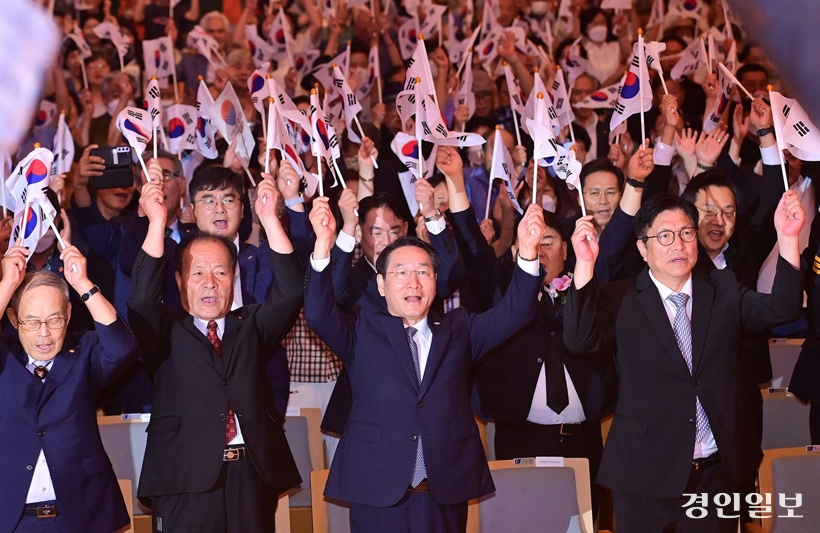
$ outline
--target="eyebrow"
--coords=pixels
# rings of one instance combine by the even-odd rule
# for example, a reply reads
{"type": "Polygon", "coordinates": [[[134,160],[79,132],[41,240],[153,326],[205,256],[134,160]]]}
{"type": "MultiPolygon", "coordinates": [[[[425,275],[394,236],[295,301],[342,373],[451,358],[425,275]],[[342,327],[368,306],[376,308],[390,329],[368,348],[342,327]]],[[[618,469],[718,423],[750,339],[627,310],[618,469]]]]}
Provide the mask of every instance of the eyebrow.
{"type": "MultiPolygon", "coordinates": [[[[47,319],[56,316],[63,316],[61,311],[56,311],[51,314],[46,316],[45,318],[47,319]]],[[[40,317],[35,315],[29,314],[25,316],[25,319],[31,319],[29,318],[39,319],[40,317]]]]}

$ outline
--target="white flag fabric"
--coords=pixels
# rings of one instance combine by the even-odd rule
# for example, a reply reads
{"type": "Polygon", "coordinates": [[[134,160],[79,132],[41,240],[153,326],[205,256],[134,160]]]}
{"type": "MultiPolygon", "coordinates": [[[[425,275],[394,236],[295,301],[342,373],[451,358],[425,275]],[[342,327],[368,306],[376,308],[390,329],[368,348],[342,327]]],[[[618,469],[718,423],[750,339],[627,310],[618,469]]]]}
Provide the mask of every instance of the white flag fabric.
{"type": "Polygon", "coordinates": [[[270,68],[270,62],[265,62],[259,66],[251,75],[248,79],[248,87],[252,103],[259,113],[264,117],[267,104],[267,100],[270,96],[269,85],[266,80],[266,76],[270,68]]]}
{"type": "Polygon", "coordinates": [[[461,41],[451,40],[448,47],[448,54],[451,61],[454,65],[460,66],[465,56],[469,51],[470,47],[475,49],[475,43],[481,29],[477,27],[469,37],[461,41]]]}
{"type": "Polygon", "coordinates": [[[558,158],[555,162],[554,170],[557,176],[565,182],[570,190],[581,189],[580,179],[580,175],[582,167],[582,163],[577,161],[574,150],[566,150],[562,145],[557,145],[558,158]]]}
{"type": "Polygon", "coordinates": [[[222,136],[230,144],[236,142],[235,149],[238,157],[243,160],[243,167],[247,165],[245,157],[249,158],[255,144],[255,141],[237,96],[230,82],[228,82],[220,95],[209,108],[206,113],[222,136]]]}
{"type": "MultiPolygon", "coordinates": [[[[418,204],[416,200],[415,191],[415,185],[414,185],[418,178],[411,170],[408,170],[397,174],[408,206],[412,217],[416,216],[419,210],[418,204]]],[[[392,149],[395,142],[396,142],[394,137],[394,141],[390,144],[392,149]]]]}
{"type": "Polygon", "coordinates": [[[172,75],[175,68],[174,52],[170,42],[170,38],[166,36],[151,40],[146,40],[142,42],[145,68],[145,73],[148,78],[155,76],[159,78],[167,77],[172,75]]]}
{"type": "MultiPolygon", "coordinates": [[[[416,138],[404,132],[398,132],[391,143],[391,149],[417,180],[419,177],[419,171],[418,164],[420,152],[416,138]]],[[[438,146],[434,145],[430,154],[423,162],[424,179],[432,177],[434,172],[438,146]]],[[[408,203],[412,210],[413,206],[408,203]]]]}
{"type": "Polygon", "coordinates": [[[498,24],[494,2],[485,1],[483,12],[483,16],[481,25],[484,31],[488,33],[502,30],[503,28],[499,22],[498,24]]]}
{"type": "Polygon", "coordinates": [[[150,79],[146,89],[145,98],[143,104],[143,108],[151,115],[152,127],[154,129],[161,127],[162,123],[162,107],[158,79],[150,79]]]}
{"type": "Polygon", "coordinates": [[[607,109],[614,108],[617,102],[625,77],[625,76],[617,83],[598,90],[576,103],[573,107],[578,108],[607,109]]]}
{"type": "Polygon", "coordinates": [[[329,164],[332,157],[332,150],[334,145],[338,145],[338,140],[327,121],[323,110],[319,104],[318,95],[313,92],[310,97],[311,107],[310,111],[311,129],[311,151],[314,156],[327,159],[329,164]]]}
{"type": "Polygon", "coordinates": [[[410,58],[417,47],[419,41],[418,38],[418,21],[414,18],[410,18],[399,27],[397,32],[399,49],[403,60],[406,60],[410,58]]]}
{"type": "MultiPolygon", "coordinates": [[[[644,41],[644,50],[647,68],[654,68],[662,76],[663,72],[660,60],[660,53],[666,50],[666,43],[654,41],[644,41]]],[[[638,46],[637,42],[633,44],[633,55],[637,54],[638,46]]]]}
{"type": "Polygon", "coordinates": [[[649,81],[648,71],[645,61],[641,61],[640,53],[633,56],[632,61],[617,102],[610,123],[610,130],[614,130],[620,124],[625,122],[631,115],[642,112],[648,112],[652,106],[653,95],[649,81]],[[643,95],[643,101],[641,101],[641,84],[643,95]]]}
{"type": "Polygon", "coordinates": [[[269,87],[270,96],[274,98],[277,102],[278,111],[281,116],[297,124],[306,132],[310,132],[312,126],[309,117],[308,111],[299,110],[281,86],[272,77],[267,79],[269,87]]]}
{"type": "Polygon", "coordinates": [[[56,211],[44,193],[51,180],[50,172],[53,162],[53,153],[45,148],[36,148],[19,163],[12,173],[7,183],[8,196],[15,202],[6,206],[14,210],[14,228],[11,241],[15,242],[22,237],[22,246],[33,252],[38,242],[48,229],[48,220],[53,220],[56,215],[56,211]]]}
{"type": "Polygon", "coordinates": [[[220,57],[219,52],[220,47],[218,42],[212,37],[200,26],[196,25],[188,34],[187,41],[188,46],[196,49],[198,53],[202,55],[216,68],[224,68],[223,60],[225,59],[220,57]]]}
{"type": "Polygon", "coordinates": [[[128,53],[128,49],[131,43],[131,39],[116,25],[109,21],[104,21],[95,26],[92,31],[101,39],[109,39],[114,45],[118,51],[118,55],[122,58],[128,53]]]}
{"type": "Polygon", "coordinates": [[[472,89],[473,82],[472,61],[467,61],[462,72],[459,88],[455,98],[455,103],[456,107],[463,105],[467,106],[469,110],[468,120],[474,115],[476,106],[475,99],[475,95],[472,89]]]}
{"type": "MultiPolygon", "coordinates": [[[[554,108],[551,103],[547,90],[540,75],[534,76],[534,85],[525,106],[525,117],[548,123],[552,126],[553,135],[559,134],[562,129],[554,108]],[[537,96],[540,92],[543,96],[540,103],[537,96]],[[542,110],[541,105],[543,105],[543,114],[538,114],[542,110]]],[[[522,127],[526,132],[532,134],[529,130],[529,121],[522,122],[522,127]]]]}
{"type": "Polygon", "coordinates": [[[557,147],[553,132],[548,121],[548,113],[546,101],[548,97],[544,91],[539,99],[538,94],[531,96],[532,104],[533,117],[528,117],[525,122],[529,133],[534,143],[534,157],[540,166],[547,166],[553,163],[549,158],[554,158],[557,154],[557,147]]]}
{"type": "Polygon", "coordinates": [[[424,21],[420,26],[420,33],[428,39],[442,31],[442,17],[447,11],[447,6],[432,4],[422,8],[425,15],[424,21]]]}
{"type": "Polygon", "coordinates": [[[425,45],[423,41],[419,41],[408,63],[404,86],[404,91],[413,91],[420,78],[420,87],[421,93],[428,96],[436,94],[425,45]]]}
{"type": "Polygon", "coordinates": [[[650,28],[659,25],[661,26],[661,33],[662,33],[665,14],[664,0],[654,0],[652,6],[649,20],[647,24],[647,28],[650,28]]]}
{"type": "Polygon", "coordinates": [[[570,126],[575,118],[570,105],[570,100],[562,71],[558,70],[554,78],[553,83],[548,92],[559,123],[562,128],[570,126]]]}
{"type": "Polygon", "coordinates": [[[703,57],[703,51],[699,39],[694,39],[683,52],[681,57],[672,69],[670,73],[671,78],[677,81],[681,81],[686,77],[694,73],[702,65],[706,64],[707,58],[703,57]]]}
{"type": "Polygon", "coordinates": [[[706,10],[702,0],[669,0],[669,13],[681,17],[691,18],[695,20],[700,20],[704,15],[706,10]]]}
{"type": "MultiPolygon", "coordinates": [[[[361,80],[355,91],[355,95],[360,100],[367,97],[373,87],[376,83],[376,79],[381,77],[379,54],[378,47],[375,46],[370,48],[368,59],[368,73],[366,78],[361,80]]],[[[376,102],[377,98],[373,98],[372,102],[376,102]]]]}
{"type": "Polygon", "coordinates": [[[35,118],[34,125],[34,130],[40,130],[48,127],[53,124],[53,122],[57,114],[58,108],[56,104],[47,100],[42,100],[35,118]]]}
{"type": "Polygon", "coordinates": [[[94,55],[92,51],[79,27],[75,25],[71,32],[67,33],[65,38],[73,40],[79,51],[80,59],[87,59],[94,55]]]}
{"type": "Polygon", "coordinates": [[[344,110],[344,117],[348,138],[356,144],[360,144],[362,141],[358,131],[354,131],[352,124],[354,119],[362,109],[362,107],[338,66],[334,67],[334,84],[341,93],[341,100],[344,110]]]}
{"type": "Polygon", "coordinates": [[[724,69],[718,68],[717,73],[719,88],[719,94],[709,113],[704,116],[703,125],[703,130],[707,132],[712,132],[720,124],[722,116],[729,106],[734,88],[734,84],[724,69]]]}
{"type": "Polygon", "coordinates": [[[274,54],[275,48],[257,34],[257,26],[250,24],[245,26],[245,36],[255,66],[258,68],[267,62],[269,63],[274,54]]]}
{"type": "Polygon", "coordinates": [[[779,146],[788,150],[796,157],[804,161],[820,161],[820,130],[816,127],[800,104],[794,99],[787,98],[775,91],[771,91],[770,97],[775,128],[779,146]]]}
{"type": "Polygon", "coordinates": [[[61,174],[66,174],[70,172],[75,153],[75,148],[70,129],[66,123],[65,118],[65,114],[61,113],[58,120],[58,124],[53,143],[53,163],[51,173],[52,175],[61,174]]]}
{"type": "Polygon", "coordinates": [[[268,137],[272,148],[279,150],[283,158],[289,162],[299,175],[308,197],[312,197],[318,186],[318,179],[311,173],[306,170],[301,159],[297,153],[293,145],[289,134],[285,126],[286,119],[280,115],[276,103],[269,107],[268,137]]]}
{"type": "Polygon", "coordinates": [[[167,119],[168,137],[170,152],[177,154],[185,150],[197,150],[197,109],[193,106],[181,104],[175,104],[168,107],[165,114],[167,119]]]}
{"type": "Polygon", "coordinates": [[[496,130],[494,140],[492,163],[490,171],[490,186],[494,179],[500,179],[504,181],[506,192],[514,208],[522,215],[523,211],[517,200],[513,186],[513,176],[512,174],[515,170],[514,162],[503,140],[500,130],[496,130]]]}
{"type": "Polygon", "coordinates": [[[613,9],[630,11],[632,8],[632,0],[602,0],[600,7],[603,9],[613,9]]]}
{"type": "Polygon", "coordinates": [[[528,116],[524,106],[524,95],[518,80],[514,75],[510,66],[508,64],[503,66],[510,100],[510,106],[513,112],[518,112],[522,119],[528,116]]]}
{"type": "Polygon", "coordinates": [[[294,54],[293,63],[293,67],[295,68],[298,80],[301,80],[312,69],[314,61],[320,56],[320,52],[317,50],[302,50],[294,54]]]}
{"type": "Polygon", "coordinates": [[[317,67],[313,74],[323,87],[330,90],[329,95],[332,100],[340,96],[339,90],[333,83],[333,64],[337,65],[341,70],[346,79],[349,74],[350,52],[350,47],[346,47],[346,49],[335,57],[329,62],[321,65],[317,67]]]}
{"type": "MultiPolygon", "coordinates": [[[[274,19],[268,36],[271,43],[273,43],[270,49],[271,57],[277,60],[281,60],[288,57],[288,43],[291,38],[289,26],[282,10],[280,9],[274,19]]],[[[265,61],[269,60],[266,57],[265,61]]]]}
{"type": "Polygon", "coordinates": [[[208,117],[207,112],[214,102],[204,81],[200,79],[200,82],[197,93],[197,113],[196,136],[196,150],[208,159],[215,159],[218,155],[215,143],[215,135],[217,128],[208,117]]]}
{"type": "Polygon", "coordinates": [[[151,115],[145,110],[133,107],[125,107],[118,115],[116,121],[117,128],[121,132],[135,152],[141,156],[153,135],[151,115]]]}
{"type": "Polygon", "coordinates": [[[574,86],[575,80],[587,71],[589,63],[588,59],[582,57],[580,43],[582,38],[578,37],[569,47],[564,57],[560,59],[560,64],[563,70],[566,71],[569,85],[574,86]]]}
{"type": "Polygon", "coordinates": [[[474,51],[483,67],[487,72],[491,72],[492,63],[498,56],[498,42],[502,34],[501,30],[496,29],[492,30],[486,28],[482,32],[482,40],[475,46],[474,51]]]}

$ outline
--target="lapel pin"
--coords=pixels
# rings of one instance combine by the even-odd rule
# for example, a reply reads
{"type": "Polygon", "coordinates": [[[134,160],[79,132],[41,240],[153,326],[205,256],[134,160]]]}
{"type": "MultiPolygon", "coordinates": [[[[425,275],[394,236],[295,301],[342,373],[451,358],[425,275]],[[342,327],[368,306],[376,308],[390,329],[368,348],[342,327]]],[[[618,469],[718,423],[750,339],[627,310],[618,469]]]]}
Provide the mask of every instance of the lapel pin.
{"type": "Polygon", "coordinates": [[[436,326],[440,325],[440,322],[436,321],[435,323],[434,321],[434,325],[438,325],[436,326]]]}
{"type": "Polygon", "coordinates": [[[75,353],[75,350],[74,349],[69,349],[69,353],[73,353],[71,354],[75,353]]]}

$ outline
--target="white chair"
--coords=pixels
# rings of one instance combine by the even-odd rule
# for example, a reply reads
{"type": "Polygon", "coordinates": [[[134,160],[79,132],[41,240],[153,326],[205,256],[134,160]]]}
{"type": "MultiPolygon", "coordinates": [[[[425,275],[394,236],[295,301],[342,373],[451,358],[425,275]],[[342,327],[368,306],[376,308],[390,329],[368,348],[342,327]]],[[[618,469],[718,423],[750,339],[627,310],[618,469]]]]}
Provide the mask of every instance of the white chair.
{"type": "Polygon", "coordinates": [[[787,387],[791,380],[791,376],[805,339],[774,338],[769,340],[769,348],[773,374],[773,377],[771,381],[760,387],[766,389],[770,387],[787,387]]]}
{"type": "Polygon", "coordinates": [[[764,457],[759,470],[759,494],[771,494],[771,516],[762,519],[762,526],[748,528],[751,532],[792,533],[815,531],[820,523],[820,453],[807,451],[806,446],[768,450],[764,450],[764,457]],[[802,515],[802,518],[780,518],[779,515],[785,515],[787,511],[780,505],[779,492],[791,498],[797,493],[802,494],[802,506],[794,511],[794,515],[802,515]]]}
{"type": "Polygon", "coordinates": [[[290,416],[286,416],[284,427],[287,440],[303,482],[297,487],[288,492],[292,526],[295,531],[311,531],[311,488],[310,473],[314,470],[321,470],[325,468],[325,463],[322,434],[320,429],[321,419],[321,410],[316,408],[289,409],[290,416]]]}
{"type": "Polygon", "coordinates": [[[763,400],[763,427],[762,448],[765,450],[781,448],[787,448],[811,444],[809,429],[809,406],[790,394],[783,392],[771,393],[762,390],[763,400]]]}
{"type": "Polygon", "coordinates": [[[97,418],[101,439],[106,452],[112,464],[114,472],[118,479],[131,480],[131,497],[126,500],[130,500],[135,516],[148,515],[152,512],[137,500],[136,495],[147,439],[146,429],[151,415],[144,415],[140,418],[124,420],[122,416],[103,416],[97,418]]]}

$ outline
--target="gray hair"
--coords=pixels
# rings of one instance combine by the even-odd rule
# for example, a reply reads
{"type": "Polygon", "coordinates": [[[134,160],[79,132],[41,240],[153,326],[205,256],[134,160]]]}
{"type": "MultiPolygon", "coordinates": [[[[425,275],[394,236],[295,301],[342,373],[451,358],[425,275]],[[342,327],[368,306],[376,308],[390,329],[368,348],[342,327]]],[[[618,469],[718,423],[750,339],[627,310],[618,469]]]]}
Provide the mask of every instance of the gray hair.
{"type": "MultiPolygon", "coordinates": [[[[168,151],[161,149],[157,150],[157,159],[163,159],[169,161],[173,164],[175,173],[184,178],[184,169],[181,160],[174,154],[168,151]]],[[[147,150],[143,156],[146,164],[151,160],[154,159],[152,153],[147,150]]]]}
{"type": "Polygon", "coordinates": [[[21,299],[24,294],[31,289],[39,287],[52,287],[62,292],[66,305],[69,301],[69,290],[67,282],[55,273],[50,271],[39,271],[27,273],[22,282],[13,295],[9,305],[17,315],[21,299]]]}
{"type": "Polygon", "coordinates": [[[204,29],[205,25],[207,21],[213,18],[218,18],[224,23],[226,31],[230,29],[230,22],[228,18],[222,12],[218,11],[211,11],[202,16],[200,20],[199,25],[204,29]]]}

